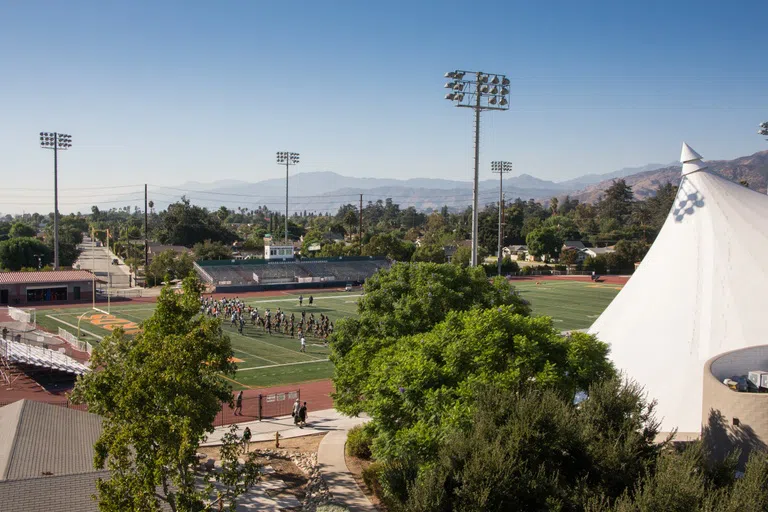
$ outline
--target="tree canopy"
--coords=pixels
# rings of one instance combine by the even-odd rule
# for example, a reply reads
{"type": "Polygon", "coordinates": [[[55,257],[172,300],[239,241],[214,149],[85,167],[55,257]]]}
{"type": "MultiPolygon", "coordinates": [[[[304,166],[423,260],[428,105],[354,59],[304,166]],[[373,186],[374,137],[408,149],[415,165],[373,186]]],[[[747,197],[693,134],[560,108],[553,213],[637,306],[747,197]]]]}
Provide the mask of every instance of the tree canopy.
{"type": "Polygon", "coordinates": [[[236,240],[236,235],[223,224],[220,216],[210,213],[207,209],[192,205],[188,199],[184,198],[179,202],[172,204],[160,215],[161,224],[158,235],[159,240],[163,243],[191,247],[198,243],[206,240],[223,242],[228,244],[236,240]]]}
{"type": "Polygon", "coordinates": [[[161,502],[175,511],[201,511],[208,492],[197,485],[194,470],[198,445],[206,434],[213,431],[213,422],[223,403],[232,403],[231,387],[220,375],[232,375],[236,366],[230,361],[233,354],[229,338],[223,332],[219,321],[199,314],[199,297],[202,287],[195,278],[186,278],[183,283],[183,294],[166,287],[162,290],[154,314],[142,324],[142,331],[130,339],[118,328],[96,347],[91,359],[93,371],[78,379],[73,395],[75,401],[88,404],[89,411],[103,416],[103,431],[95,446],[95,467],[111,470],[110,478],[96,482],[100,510],[120,511],[159,510],[161,502]]]}
{"type": "Polygon", "coordinates": [[[46,244],[37,238],[25,237],[13,238],[0,242],[0,268],[15,271],[25,268],[37,268],[39,264],[46,266],[52,262],[52,252],[46,244]]]}

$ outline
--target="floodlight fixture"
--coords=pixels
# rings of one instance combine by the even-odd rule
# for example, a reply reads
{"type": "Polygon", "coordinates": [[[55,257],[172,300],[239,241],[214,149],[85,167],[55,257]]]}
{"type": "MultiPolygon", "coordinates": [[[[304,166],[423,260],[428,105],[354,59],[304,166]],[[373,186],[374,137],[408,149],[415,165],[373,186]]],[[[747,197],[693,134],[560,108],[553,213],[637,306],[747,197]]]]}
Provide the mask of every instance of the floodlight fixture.
{"type": "Polygon", "coordinates": [[[472,236],[472,249],[471,266],[478,266],[478,206],[479,172],[479,138],[480,112],[484,110],[509,110],[509,105],[510,81],[505,75],[481,72],[458,70],[446,72],[444,77],[452,80],[444,84],[444,88],[454,91],[445,95],[445,99],[454,102],[455,106],[460,107],[472,108],[475,112],[475,155],[473,197],[472,236]]]}
{"type": "Polygon", "coordinates": [[[289,173],[289,166],[298,164],[300,156],[299,153],[294,152],[278,151],[276,154],[277,158],[276,159],[278,165],[285,165],[286,169],[286,190],[285,213],[285,236],[284,238],[286,246],[288,243],[288,201],[289,197],[288,193],[289,173]]]}
{"type": "Polygon", "coordinates": [[[72,135],[55,132],[40,132],[40,147],[46,149],[53,149],[54,155],[54,270],[59,270],[59,222],[58,199],[58,172],[57,167],[58,155],[58,151],[67,150],[72,147],[72,135]]]}

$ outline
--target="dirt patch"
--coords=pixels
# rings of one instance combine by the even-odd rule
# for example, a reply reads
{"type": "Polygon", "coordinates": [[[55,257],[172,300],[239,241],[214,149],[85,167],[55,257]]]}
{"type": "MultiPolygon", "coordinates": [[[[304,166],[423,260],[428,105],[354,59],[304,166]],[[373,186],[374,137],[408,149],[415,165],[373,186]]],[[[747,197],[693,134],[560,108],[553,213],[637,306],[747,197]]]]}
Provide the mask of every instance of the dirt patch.
{"type": "MultiPolygon", "coordinates": [[[[326,434],[322,433],[312,435],[285,439],[281,438],[279,449],[285,450],[292,453],[316,453],[322,439],[326,434]]],[[[264,450],[275,450],[275,441],[264,441],[262,442],[251,442],[249,451],[264,450]]],[[[198,447],[198,453],[204,453],[210,458],[218,460],[219,456],[219,447],[198,447]]]]}
{"type": "Polygon", "coordinates": [[[348,455],[345,450],[345,462],[349,471],[353,477],[358,486],[376,509],[382,512],[387,512],[387,509],[377,496],[371,491],[365,483],[362,476],[362,471],[371,465],[372,461],[361,459],[348,455]]]}

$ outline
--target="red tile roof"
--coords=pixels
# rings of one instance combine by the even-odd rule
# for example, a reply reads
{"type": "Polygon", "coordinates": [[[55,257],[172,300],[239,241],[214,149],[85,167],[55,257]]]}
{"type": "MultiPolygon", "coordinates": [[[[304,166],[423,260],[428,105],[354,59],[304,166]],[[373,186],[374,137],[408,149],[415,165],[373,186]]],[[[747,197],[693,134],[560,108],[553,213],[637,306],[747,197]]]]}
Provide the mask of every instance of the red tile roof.
{"type": "Polygon", "coordinates": [[[25,284],[48,283],[65,283],[72,282],[93,281],[93,273],[83,270],[62,270],[60,271],[45,271],[23,272],[0,272],[0,284],[25,284]]]}

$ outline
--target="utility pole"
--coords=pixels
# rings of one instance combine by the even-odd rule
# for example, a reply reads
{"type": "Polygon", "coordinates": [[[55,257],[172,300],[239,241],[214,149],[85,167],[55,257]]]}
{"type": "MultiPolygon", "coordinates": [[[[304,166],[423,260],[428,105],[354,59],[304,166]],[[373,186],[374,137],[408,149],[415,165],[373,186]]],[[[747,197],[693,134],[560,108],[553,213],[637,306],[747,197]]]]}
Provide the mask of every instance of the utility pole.
{"type": "Polygon", "coordinates": [[[362,255],[362,234],[363,212],[363,194],[360,194],[359,209],[359,247],[360,255],[362,255]]]}
{"type": "Polygon", "coordinates": [[[498,233],[498,242],[497,269],[498,275],[501,275],[502,256],[503,244],[503,211],[504,207],[503,186],[503,175],[512,171],[512,163],[504,161],[493,161],[491,164],[492,172],[499,174],[500,179],[499,194],[499,210],[498,233]]]}

